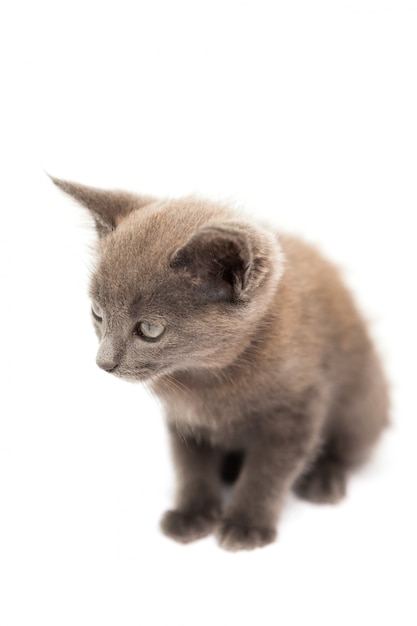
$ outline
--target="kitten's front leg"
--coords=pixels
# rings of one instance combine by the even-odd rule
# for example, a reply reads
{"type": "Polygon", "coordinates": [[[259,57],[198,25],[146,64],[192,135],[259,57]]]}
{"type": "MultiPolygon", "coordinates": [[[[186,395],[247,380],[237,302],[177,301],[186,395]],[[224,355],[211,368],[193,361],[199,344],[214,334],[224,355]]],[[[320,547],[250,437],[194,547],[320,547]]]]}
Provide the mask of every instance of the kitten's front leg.
{"type": "Polygon", "coordinates": [[[276,538],[276,527],[283,499],[297,477],[305,466],[315,444],[315,436],[311,433],[285,428],[285,421],[290,425],[288,416],[284,422],[284,427],[281,431],[262,434],[253,439],[251,445],[246,451],[244,466],[235,488],[235,492],[218,528],[219,543],[223,548],[233,551],[244,549],[251,549],[269,544],[276,538]]]}
{"type": "Polygon", "coordinates": [[[178,433],[174,427],[170,427],[170,434],[172,450],[177,474],[177,485],[176,508],[165,513],[161,521],[161,527],[164,533],[174,539],[183,543],[187,543],[206,536],[212,532],[220,516],[221,504],[221,487],[219,476],[220,453],[207,442],[199,441],[191,437],[184,437],[178,433]]]}

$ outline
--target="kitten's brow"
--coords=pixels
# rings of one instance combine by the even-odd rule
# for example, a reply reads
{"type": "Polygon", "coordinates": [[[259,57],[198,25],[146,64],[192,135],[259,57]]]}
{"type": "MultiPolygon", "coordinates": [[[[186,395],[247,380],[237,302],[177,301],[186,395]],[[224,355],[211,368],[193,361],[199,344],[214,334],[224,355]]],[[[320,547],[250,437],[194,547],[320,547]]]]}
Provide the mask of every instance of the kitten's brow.
{"type": "Polygon", "coordinates": [[[140,309],[143,299],[142,295],[137,295],[132,301],[129,307],[129,310],[132,316],[138,315],[137,314],[140,309]]]}

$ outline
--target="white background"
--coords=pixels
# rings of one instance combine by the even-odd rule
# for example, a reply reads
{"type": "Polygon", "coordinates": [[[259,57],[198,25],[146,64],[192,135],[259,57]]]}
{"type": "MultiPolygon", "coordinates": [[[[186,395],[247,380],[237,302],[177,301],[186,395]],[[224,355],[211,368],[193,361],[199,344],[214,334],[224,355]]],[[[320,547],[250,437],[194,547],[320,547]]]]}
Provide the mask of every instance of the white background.
{"type": "Polygon", "coordinates": [[[5,0],[0,15],[1,300],[0,535],[0,621],[1,625],[217,625],[246,624],[321,625],[416,624],[416,407],[415,400],[416,308],[417,94],[417,3],[379,0],[206,1],[24,2],[5,0]],[[210,538],[184,548],[160,535],[157,520],[172,501],[173,477],[162,416],[155,400],[142,388],[109,377],[95,366],[96,341],[90,322],[87,289],[92,228],[85,213],[57,191],[44,174],[44,168],[60,178],[160,195],[200,194],[232,201],[253,215],[317,243],[343,270],[373,328],[391,380],[393,425],[368,466],[352,479],[348,499],[337,507],[318,507],[289,498],[281,521],[279,540],[273,546],[250,553],[227,554],[210,538]]]}

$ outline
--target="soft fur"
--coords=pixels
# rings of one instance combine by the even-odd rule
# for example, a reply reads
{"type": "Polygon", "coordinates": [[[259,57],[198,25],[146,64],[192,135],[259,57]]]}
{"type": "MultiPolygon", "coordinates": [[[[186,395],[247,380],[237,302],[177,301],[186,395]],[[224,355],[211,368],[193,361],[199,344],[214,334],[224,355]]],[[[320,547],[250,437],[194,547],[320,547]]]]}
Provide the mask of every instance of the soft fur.
{"type": "Polygon", "coordinates": [[[349,472],[367,457],[387,422],[388,401],[385,379],[364,323],[334,267],[313,248],[295,238],[279,235],[241,219],[227,207],[195,199],[161,200],[120,192],[103,191],[55,179],[54,183],[86,207],[95,220],[98,234],[98,263],[91,282],[91,297],[103,320],[93,319],[100,342],[96,364],[115,375],[133,381],[146,381],[164,404],[178,480],[175,508],[165,514],[160,525],[168,536],[185,543],[215,532],[221,545],[228,550],[248,549],[273,542],[284,495],[291,488],[308,501],[334,503],[344,496],[349,472]],[[148,340],[137,332],[140,321],[165,325],[165,332],[155,340],[148,340]],[[235,482],[231,498],[224,505],[222,482],[235,482]]]}

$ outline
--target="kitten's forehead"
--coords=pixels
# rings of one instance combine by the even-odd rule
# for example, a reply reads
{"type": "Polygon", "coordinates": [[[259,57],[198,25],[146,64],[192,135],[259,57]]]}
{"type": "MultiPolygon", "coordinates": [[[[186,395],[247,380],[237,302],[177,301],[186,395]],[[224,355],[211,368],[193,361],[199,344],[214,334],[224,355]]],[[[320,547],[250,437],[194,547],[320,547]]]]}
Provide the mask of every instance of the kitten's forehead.
{"type": "Polygon", "coordinates": [[[153,288],[152,283],[158,282],[163,274],[167,272],[169,265],[165,250],[156,251],[143,231],[134,229],[118,229],[100,244],[98,261],[92,284],[92,289],[98,296],[99,300],[110,303],[128,306],[130,302],[139,298],[140,294],[150,292],[153,288]]]}
{"type": "Polygon", "coordinates": [[[224,214],[224,210],[207,204],[190,200],[160,202],[133,212],[121,222],[114,232],[99,242],[97,267],[93,277],[91,291],[100,301],[108,301],[118,305],[128,306],[140,297],[147,297],[164,287],[172,273],[169,263],[171,256],[178,247],[184,244],[195,231],[210,220],[224,214]]]}

